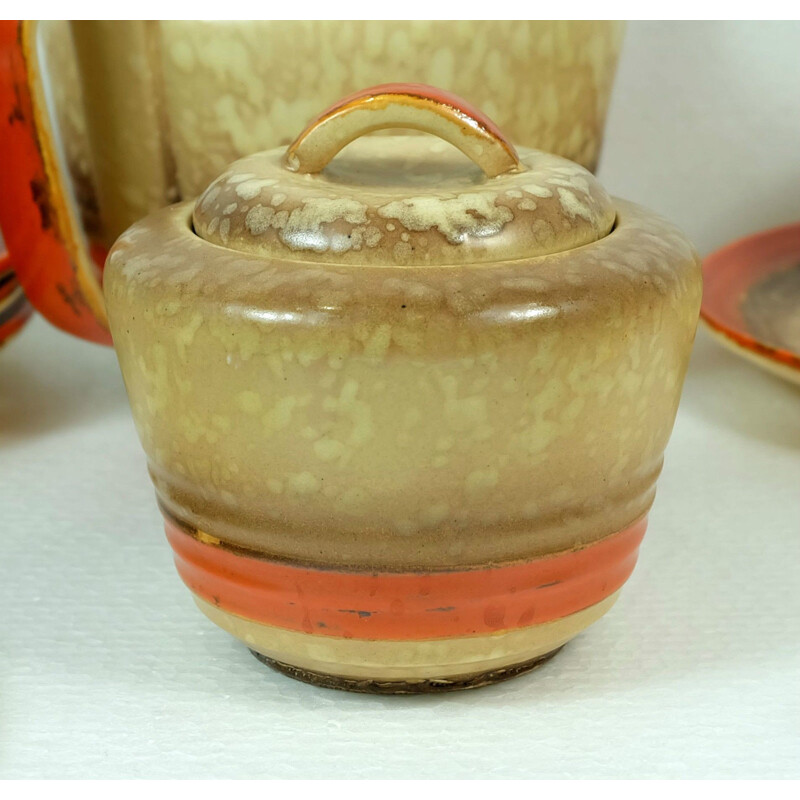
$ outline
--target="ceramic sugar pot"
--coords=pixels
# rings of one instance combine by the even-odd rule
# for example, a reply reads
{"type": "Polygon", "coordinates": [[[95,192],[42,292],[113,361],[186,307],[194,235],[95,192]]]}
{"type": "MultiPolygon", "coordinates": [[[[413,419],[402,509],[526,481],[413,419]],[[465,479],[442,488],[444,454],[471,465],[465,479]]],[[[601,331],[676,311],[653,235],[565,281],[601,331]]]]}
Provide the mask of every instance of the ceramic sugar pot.
{"type": "Polygon", "coordinates": [[[589,171],[560,157],[511,145],[487,117],[457,98],[426,86],[387,85],[349,97],[316,118],[291,145],[238,160],[195,200],[166,208],[135,224],[116,241],[107,261],[104,287],[113,339],[179,572],[206,616],[244,642],[261,660],[296,678],[342,689],[400,693],[476,687],[522,673],[543,662],[610,608],[634,566],[679,399],[698,317],[701,287],[698,256],[678,229],[637,205],[611,198],[589,171]],[[366,136],[383,128],[414,129],[411,134],[366,136]]]}

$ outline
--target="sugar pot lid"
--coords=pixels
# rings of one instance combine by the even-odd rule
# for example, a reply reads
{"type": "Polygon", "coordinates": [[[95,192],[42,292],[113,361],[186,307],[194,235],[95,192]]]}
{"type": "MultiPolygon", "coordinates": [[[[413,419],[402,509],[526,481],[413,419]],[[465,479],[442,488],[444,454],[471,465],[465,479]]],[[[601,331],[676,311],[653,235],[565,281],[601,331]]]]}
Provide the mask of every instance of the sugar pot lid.
{"type": "Polygon", "coordinates": [[[370,88],[342,100],[312,121],[290,146],[254,154],[233,163],[196,201],[192,219],[197,236],[222,247],[275,259],[376,266],[444,266],[507,261],[562,252],[598,241],[614,227],[615,211],[611,198],[591,173],[566,159],[528,148],[515,149],[487,116],[452,94],[422,85],[391,84],[370,88]],[[414,134],[370,136],[363,135],[384,129],[411,129],[414,134]],[[419,136],[417,130],[434,136],[419,136]]]}

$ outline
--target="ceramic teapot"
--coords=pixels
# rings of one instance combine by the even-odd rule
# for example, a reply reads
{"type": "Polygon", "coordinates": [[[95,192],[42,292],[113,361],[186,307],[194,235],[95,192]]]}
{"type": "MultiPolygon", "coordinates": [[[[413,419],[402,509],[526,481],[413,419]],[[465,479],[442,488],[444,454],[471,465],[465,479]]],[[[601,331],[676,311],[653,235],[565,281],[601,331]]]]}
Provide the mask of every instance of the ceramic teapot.
{"type": "Polygon", "coordinates": [[[174,201],[195,196],[232,160],[260,150],[286,144],[317,109],[362,86],[401,79],[440,84],[487,108],[517,142],[560,154],[593,168],[598,158],[624,23],[607,21],[444,21],[75,21],[0,21],[0,146],[8,164],[0,173],[0,221],[17,275],[34,307],[58,327],[95,342],[110,343],[100,287],[107,248],[125,228],[147,214],[174,201]]]}
{"type": "Polygon", "coordinates": [[[418,692],[479,686],[531,670],[609,610],[634,567],[678,403],[698,317],[702,282],[696,253],[679,230],[644,208],[610,197],[587,169],[552,154],[512,145],[485,115],[458,98],[426,86],[388,85],[350,96],[317,118],[289,145],[234,161],[198,198],[157,212],[132,226],[112,247],[105,270],[105,295],[115,347],[180,574],[205,614],[278,670],[320,685],[371,692],[418,692]],[[383,128],[410,128],[433,135],[365,136],[383,128]]]}

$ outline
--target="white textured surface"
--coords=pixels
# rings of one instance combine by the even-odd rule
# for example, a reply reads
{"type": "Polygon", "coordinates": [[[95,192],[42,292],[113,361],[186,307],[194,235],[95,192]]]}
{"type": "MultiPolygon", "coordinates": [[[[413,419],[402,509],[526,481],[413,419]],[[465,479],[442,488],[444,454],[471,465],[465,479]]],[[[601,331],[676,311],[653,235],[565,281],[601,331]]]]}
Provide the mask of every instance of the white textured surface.
{"type": "MultiPolygon", "coordinates": [[[[196,610],[173,568],[112,352],[65,337],[36,319],[0,357],[0,702],[0,777],[800,777],[800,442],[800,391],[737,360],[700,333],[640,564],[613,611],[537,673],[480,691],[430,698],[374,698],[315,689],[270,672],[196,610]]],[[[799,105],[788,100],[800,49],[800,26],[742,26],[670,26],[632,25],[626,45],[601,176],[611,190],[654,207],[684,226],[703,252],[740,233],[800,217],[799,105]],[[754,103],[760,100],[769,122],[756,118],[754,103]]]]}

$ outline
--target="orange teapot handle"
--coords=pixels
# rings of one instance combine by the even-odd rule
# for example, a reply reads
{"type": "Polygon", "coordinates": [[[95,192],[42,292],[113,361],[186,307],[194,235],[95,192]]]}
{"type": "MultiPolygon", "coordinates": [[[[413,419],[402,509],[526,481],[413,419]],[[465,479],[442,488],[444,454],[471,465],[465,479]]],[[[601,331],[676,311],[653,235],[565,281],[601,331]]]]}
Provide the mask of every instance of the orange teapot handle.
{"type": "Polygon", "coordinates": [[[519,170],[521,165],[514,147],[487,116],[456,95],[426,85],[398,83],[371,87],[342,99],[313,120],[288,148],[285,157],[285,166],[293,172],[314,173],[321,171],[342,148],[362,135],[379,130],[393,128],[409,128],[436,135],[454,145],[477,164],[489,178],[508,172],[519,170]]]}
{"type": "Polygon", "coordinates": [[[16,276],[31,304],[54,325],[77,336],[99,343],[111,344],[101,287],[101,271],[89,254],[89,248],[74,210],[52,131],[48,127],[48,114],[36,50],[36,21],[0,21],[0,151],[3,155],[3,167],[0,171],[0,226],[16,276]]]}

